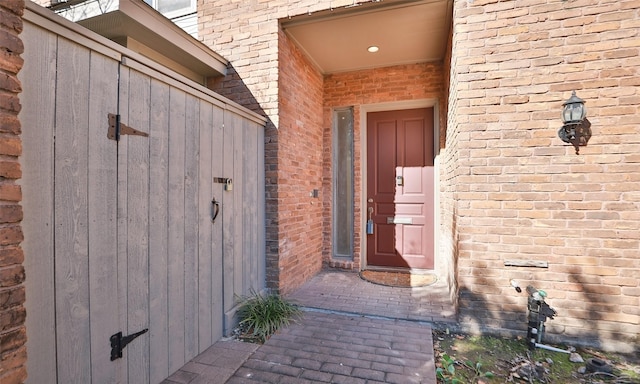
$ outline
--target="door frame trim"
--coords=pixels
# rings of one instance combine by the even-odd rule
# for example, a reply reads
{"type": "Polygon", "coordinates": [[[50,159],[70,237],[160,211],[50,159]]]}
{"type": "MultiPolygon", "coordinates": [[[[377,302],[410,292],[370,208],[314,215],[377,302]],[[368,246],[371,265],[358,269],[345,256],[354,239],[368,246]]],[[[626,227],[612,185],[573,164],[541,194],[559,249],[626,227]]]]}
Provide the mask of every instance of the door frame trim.
{"type": "Polygon", "coordinates": [[[360,162],[362,171],[360,187],[360,232],[361,230],[360,243],[361,261],[360,270],[365,270],[368,262],[367,255],[367,238],[364,229],[366,225],[367,218],[366,214],[367,206],[367,177],[368,173],[367,166],[368,155],[367,150],[367,126],[368,122],[367,117],[368,113],[373,112],[426,108],[433,107],[434,111],[434,189],[434,270],[440,276],[437,248],[439,249],[438,233],[439,223],[439,160],[439,143],[440,139],[439,112],[439,100],[435,98],[423,99],[391,102],[372,104],[364,104],[360,106],[360,142],[361,158],[360,162]]]}

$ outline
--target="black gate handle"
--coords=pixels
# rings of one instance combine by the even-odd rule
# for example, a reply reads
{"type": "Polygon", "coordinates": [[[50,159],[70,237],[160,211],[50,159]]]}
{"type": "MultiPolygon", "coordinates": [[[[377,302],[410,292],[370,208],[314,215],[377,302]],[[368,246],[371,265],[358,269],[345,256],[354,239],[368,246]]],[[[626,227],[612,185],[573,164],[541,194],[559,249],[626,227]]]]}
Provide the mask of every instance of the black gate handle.
{"type": "Polygon", "coordinates": [[[212,223],[214,223],[219,213],[220,209],[220,205],[218,201],[214,197],[212,201],[212,209],[213,207],[212,214],[212,223]]]}

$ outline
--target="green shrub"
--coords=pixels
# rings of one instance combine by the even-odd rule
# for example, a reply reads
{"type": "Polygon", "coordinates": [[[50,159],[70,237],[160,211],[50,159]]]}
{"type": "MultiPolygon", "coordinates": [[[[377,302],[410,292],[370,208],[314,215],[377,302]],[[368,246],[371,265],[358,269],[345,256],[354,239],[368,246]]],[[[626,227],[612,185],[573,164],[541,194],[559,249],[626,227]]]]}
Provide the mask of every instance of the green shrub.
{"type": "Polygon", "coordinates": [[[240,320],[239,324],[241,331],[246,339],[252,339],[258,342],[263,343],[274,333],[282,327],[288,325],[293,318],[299,316],[301,312],[297,306],[288,302],[276,294],[269,294],[264,296],[252,290],[251,296],[242,298],[239,310],[239,316],[240,320]]]}

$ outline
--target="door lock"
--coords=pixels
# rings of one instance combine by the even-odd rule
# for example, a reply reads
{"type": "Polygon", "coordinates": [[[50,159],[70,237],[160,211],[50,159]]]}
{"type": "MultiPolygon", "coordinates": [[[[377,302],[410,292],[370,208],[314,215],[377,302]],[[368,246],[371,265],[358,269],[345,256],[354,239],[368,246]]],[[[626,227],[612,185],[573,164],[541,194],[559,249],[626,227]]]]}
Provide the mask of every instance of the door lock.
{"type": "Polygon", "coordinates": [[[372,219],[372,215],[374,211],[374,209],[373,207],[369,207],[368,210],[368,218],[366,228],[366,232],[369,236],[370,235],[374,233],[374,224],[372,219]]]}
{"type": "Polygon", "coordinates": [[[223,187],[224,191],[232,191],[233,189],[232,179],[230,178],[218,177],[214,177],[213,180],[214,183],[219,183],[223,184],[223,187]]]}

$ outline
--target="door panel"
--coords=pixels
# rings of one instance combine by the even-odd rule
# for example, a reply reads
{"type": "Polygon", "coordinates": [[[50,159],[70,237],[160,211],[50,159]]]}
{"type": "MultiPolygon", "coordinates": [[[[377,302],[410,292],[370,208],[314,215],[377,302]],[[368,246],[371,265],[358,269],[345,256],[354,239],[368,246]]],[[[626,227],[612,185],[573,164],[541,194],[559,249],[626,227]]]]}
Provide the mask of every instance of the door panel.
{"type": "Polygon", "coordinates": [[[367,170],[367,192],[368,206],[373,208],[374,233],[367,236],[367,264],[371,266],[402,267],[408,268],[433,269],[434,262],[433,205],[434,190],[433,155],[433,108],[370,113],[367,118],[367,151],[368,155],[367,170]]]}

